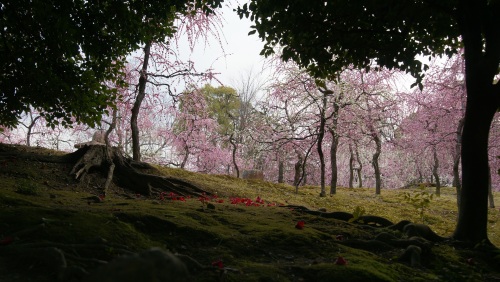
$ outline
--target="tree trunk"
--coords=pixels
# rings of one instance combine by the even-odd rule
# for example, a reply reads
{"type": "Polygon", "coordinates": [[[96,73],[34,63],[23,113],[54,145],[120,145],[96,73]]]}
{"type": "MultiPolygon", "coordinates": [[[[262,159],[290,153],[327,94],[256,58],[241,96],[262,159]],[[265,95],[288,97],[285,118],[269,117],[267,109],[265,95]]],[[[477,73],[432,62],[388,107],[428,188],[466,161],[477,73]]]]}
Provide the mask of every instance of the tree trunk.
{"type": "Polygon", "coordinates": [[[453,158],[453,186],[456,187],[457,201],[457,205],[459,208],[460,204],[460,197],[459,197],[461,189],[461,182],[460,178],[459,167],[461,156],[461,145],[462,133],[464,122],[464,118],[460,118],[457,128],[456,137],[455,150],[453,158]]]}
{"type": "Polygon", "coordinates": [[[284,183],[284,164],[283,160],[280,159],[279,161],[278,168],[278,183],[284,183]]]}
{"type": "MultiPolygon", "coordinates": [[[[338,179],[337,155],[338,143],[339,139],[333,128],[329,130],[332,137],[332,141],[330,151],[331,173],[330,195],[336,194],[337,183],[338,179]]],[[[334,125],[334,128],[336,128],[336,125],[334,125]]]]}
{"type": "Polygon", "coordinates": [[[137,121],[141,105],[143,100],[145,96],[145,90],[147,82],[147,71],[150,54],[150,51],[152,43],[153,42],[149,41],[145,43],[144,52],[144,59],[142,68],[140,74],[138,92],[134,105],[132,109],[131,120],[132,146],[133,156],[133,160],[140,161],[141,159],[140,149],[139,132],[137,121]]]}
{"type": "Polygon", "coordinates": [[[374,130],[372,134],[373,139],[376,145],[376,150],[372,158],[372,164],[374,169],[376,184],[376,193],[377,195],[381,194],[381,174],[379,164],[379,157],[381,153],[381,141],[378,135],[374,130]]]}
{"type": "MultiPolygon", "coordinates": [[[[477,243],[487,239],[487,225],[488,189],[489,185],[488,177],[489,171],[487,150],[488,146],[488,138],[490,125],[493,117],[494,111],[489,111],[485,109],[488,105],[481,105],[473,95],[469,95],[468,101],[462,138],[462,187],[460,197],[460,202],[457,226],[453,236],[457,240],[467,241],[477,243]]],[[[483,93],[471,93],[477,95],[483,93]]]]}
{"type": "Polygon", "coordinates": [[[357,143],[355,143],[355,148],[356,160],[358,165],[357,168],[358,184],[358,188],[362,188],[363,187],[362,178],[362,164],[359,155],[359,151],[357,143]]]}
{"type": "Polygon", "coordinates": [[[325,94],[323,97],[323,107],[320,111],[320,123],[317,142],[317,151],[319,156],[320,162],[320,184],[321,188],[320,197],[325,197],[326,195],[325,184],[325,163],[323,151],[322,146],[323,139],[324,137],[326,120],[325,116],[326,102],[327,100],[325,94]]]}
{"type": "Polygon", "coordinates": [[[297,157],[298,157],[294,167],[294,180],[293,184],[296,189],[296,193],[298,193],[298,187],[300,184],[302,176],[303,170],[303,158],[301,154],[299,153],[297,153],[297,157]]]}
{"type": "Polygon", "coordinates": [[[182,161],[180,165],[181,170],[182,169],[185,169],[186,164],[188,160],[190,152],[189,151],[189,147],[185,142],[184,150],[185,148],[185,153],[182,161]]]}
{"type": "Polygon", "coordinates": [[[349,142],[349,151],[350,155],[349,162],[349,188],[353,188],[354,176],[354,153],[352,147],[352,146],[349,142]]]}
{"type": "Polygon", "coordinates": [[[229,141],[233,148],[232,151],[232,160],[235,170],[237,179],[238,177],[239,179],[240,174],[236,159],[237,145],[233,138],[233,134],[231,134],[229,138],[229,141]]]}
{"type": "Polygon", "coordinates": [[[31,137],[33,134],[32,129],[33,131],[33,128],[36,124],[37,120],[42,116],[37,116],[34,118],[33,118],[31,110],[29,113],[31,120],[31,122],[29,126],[27,126],[27,135],[26,144],[27,146],[31,146],[31,137]]]}
{"type": "Polygon", "coordinates": [[[440,189],[441,187],[439,175],[438,171],[439,167],[439,161],[437,153],[436,147],[434,144],[433,149],[433,153],[434,163],[433,167],[432,172],[433,173],[436,185],[436,192],[435,192],[437,196],[440,196],[440,189]]]}
{"type": "Polygon", "coordinates": [[[494,209],[495,207],[494,197],[492,189],[491,175],[491,171],[490,169],[489,174],[488,196],[489,202],[489,208],[490,208],[494,209]]]}
{"type": "Polygon", "coordinates": [[[465,69],[465,74],[467,94],[467,100],[462,137],[462,185],[457,225],[453,235],[454,239],[472,243],[489,242],[487,233],[489,169],[488,156],[488,143],[490,127],[495,113],[500,105],[500,83],[493,84],[500,60],[500,49],[498,45],[498,39],[500,35],[500,30],[494,28],[496,19],[487,14],[486,1],[481,2],[471,1],[459,1],[458,14],[458,21],[464,47],[465,69]],[[487,37],[483,37],[486,26],[490,27],[487,31],[487,37]]]}

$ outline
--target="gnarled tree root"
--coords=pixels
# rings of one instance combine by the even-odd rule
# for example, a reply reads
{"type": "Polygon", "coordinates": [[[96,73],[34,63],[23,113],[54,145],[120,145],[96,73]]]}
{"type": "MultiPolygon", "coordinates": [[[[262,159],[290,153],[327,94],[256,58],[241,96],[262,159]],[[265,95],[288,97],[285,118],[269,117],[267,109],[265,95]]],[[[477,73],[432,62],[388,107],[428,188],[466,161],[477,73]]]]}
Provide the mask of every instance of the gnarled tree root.
{"type": "Polygon", "coordinates": [[[162,191],[173,192],[179,195],[186,196],[188,195],[199,196],[210,193],[188,182],[179,179],[141,172],[140,170],[146,170],[158,173],[157,169],[146,163],[134,161],[124,156],[119,148],[102,145],[85,146],[72,154],[71,158],[77,160],[70,173],[77,179],[80,179],[86,175],[92,170],[98,169],[102,171],[107,171],[106,181],[103,188],[104,195],[112,182],[123,188],[145,196],[151,196],[154,191],[162,191]]]}

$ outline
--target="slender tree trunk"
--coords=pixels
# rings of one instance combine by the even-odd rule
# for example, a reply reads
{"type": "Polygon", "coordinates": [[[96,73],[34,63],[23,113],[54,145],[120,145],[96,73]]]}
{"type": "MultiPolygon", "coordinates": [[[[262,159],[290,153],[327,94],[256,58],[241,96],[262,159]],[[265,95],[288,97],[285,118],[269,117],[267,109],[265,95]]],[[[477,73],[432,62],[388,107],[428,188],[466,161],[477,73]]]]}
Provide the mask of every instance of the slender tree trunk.
{"type": "Polygon", "coordinates": [[[376,132],[372,130],[372,136],[374,141],[376,145],[376,150],[372,158],[372,164],[374,169],[376,184],[376,195],[381,194],[381,173],[379,165],[379,157],[381,153],[381,142],[380,138],[376,132]]]}
{"type": "Polygon", "coordinates": [[[354,174],[354,154],[351,143],[350,145],[349,143],[349,151],[350,155],[349,162],[349,188],[353,188],[354,174]]]}
{"type": "Polygon", "coordinates": [[[439,161],[437,153],[436,147],[434,144],[433,149],[433,153],[434,163],[433,167],[432,172],[434,176],[436,185],[436,192],[435,192],[437,196],[440,196],[440,190],[441,186],[440,181],[438,170],[439,170],[439,161]]]}
{"type": "Polygon", "coordinates": [[[31,146],[31,137],[33,134],[32,129],[33,131],[33,128],[36,124],[37,120],[42,116],[36,116],[33,120],[32,113],[33,112],[30,112],[31,122],[29,126],[27,126],[27,135],[26,144],[27,146],[31,146]]]}
{"type": "Polygon", "coordinates": [[[489,204],[489,208],[495,209],[495,205],[494,198],[492,188],[491,174],[491,170],[490,169],[489,174],[488,194],[489,204]]]}
{"type": "Polygon", "coordinates": [[[280,159],[278,165],[278,183],[284,183],[284,164],[283,160],[280,159]]]}
{"type": "Polygon", "coordinates": [[[145,96],[145,90],[147,82],[147,70],[149,61],[150,53],[152,42],[148,41],[145,45],[144,50],[144,59],[142,68],[140,74],[138,92],[134,105],[132,109],[131,122],[132,142],[133,160],[140,161],[141,157],[140,148],[139,134],[139,130],[137,122],[140,109],[143,100],[145,96]]]}
{"type": "Polygon", "coordinates": [[[362,188],[363,187],[362,176],[362,166],[363,168],[359,155],[359,151],[357,143],[355,143],[355,150],[356,160],[358,165],[357,168],[358,184],[358,188],[362,188]]]}
{"type": "Polygon", "coordinates": [[[320,197],[325,197],[326,195],[325,184],[325,163],[323,151],[322,146],[323,139],[324,137],[326,120],[325,115],[326,103],[327,99],[325,94],[323,97],[323,107],[320,111],[320,124],[317,143],[317,151],[319,156],[320,162],[320,171],[321,175],[320,178],[320,182],[321,188],[320,197]]]}
{"type": "Polygon", "coordinates": [[[189,151],[189,146],[186,144],[185,143],[184,150],[185,148],[185,153],[182,161],[179,168],[184,169],[189,157],[190,152],[189,151]]]}
{"type": "Polygon", "coordinates": [[[308,181],[307,176],[308,175],[306,170],[307,162],[304,162],[302,169],[303,176],[302,179],[302,185],[307,185],[308,181]]]}
{"type": "MultiPolygon", "coordinates": [[[[330,151],[331,173],[330,195],[336,194],[337,183],[338,179],[337,155],[338,143],[338,139],[339,139],[333,128],[329,130],[332,137],[332,141],[330,151]]],[[[336,128],[336,125],[334,125],[334,128],[336,128]]]]}
{"type": "Polygon", "coordinates": [[[110,124],[109,123],[110,127],[106,130],[104,137],[105,142],[106,146],[110,146],[109,136],[116,127],[117,121],[117,110],[113,110],[112,115],[112,120],[110,124]]]}
{"type": "Polygon", "coordinates": [[[464,118],[460,118],[457,128],[456,137],[455,150],[453,160],[453,186],[456,187],[457,199],[457,206],[460,206],[460,197],[459,197],[461,189],[461,182],[460,178],[459,167],[461,156],[461,145],[462,133],[464,122],[464,118]]]}
{"type": "Polygon", "coordinates": [[[233,138],[233,134],[231,134],[229,138],[229,141],[233,148],[232,151],[232,159],[233,163],[236,173],[236,177],[239,178],[240,174],[238,164],[237,166],[236,156],[237,148],[237,144],[233,138]]]}
{"type": "Polygon", "coordinates": [[[297,194],[298,192],[298,186],[300,185],[302,174],[303,162],[303,158],[299,152],[297,155],[297,157],[298,157],[294,167],[294,180],[293,184],[296,189],[297,194]]]}

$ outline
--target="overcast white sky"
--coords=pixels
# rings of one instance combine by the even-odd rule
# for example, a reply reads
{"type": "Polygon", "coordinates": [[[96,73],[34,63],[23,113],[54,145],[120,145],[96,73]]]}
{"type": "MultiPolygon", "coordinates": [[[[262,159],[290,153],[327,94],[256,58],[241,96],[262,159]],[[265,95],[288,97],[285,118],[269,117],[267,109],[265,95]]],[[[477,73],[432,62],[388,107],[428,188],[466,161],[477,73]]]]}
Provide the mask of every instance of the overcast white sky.
{"type": "Polygon", "coordinates": [[[251,71],[255,74],[260,74],[264,58],[259,55],[262,48],[263,44],[256,34],[249,36],[248,33],[251,29],[252,22],[246,18],[240,19],[232,9],[238,6],[234,2],[230,8],[225,6],[222,10],[223,19],[220,44],[217,38],[209,38],[209,45],[200,44],[195,48],[194,53],[190,55],[190,59],[195,62],[195,66],[198,71],[202,71],[211,68],[216,72],[221,74],[217,76],[223,84],[230,85],[237,81],[242,76],[251,71]]]}

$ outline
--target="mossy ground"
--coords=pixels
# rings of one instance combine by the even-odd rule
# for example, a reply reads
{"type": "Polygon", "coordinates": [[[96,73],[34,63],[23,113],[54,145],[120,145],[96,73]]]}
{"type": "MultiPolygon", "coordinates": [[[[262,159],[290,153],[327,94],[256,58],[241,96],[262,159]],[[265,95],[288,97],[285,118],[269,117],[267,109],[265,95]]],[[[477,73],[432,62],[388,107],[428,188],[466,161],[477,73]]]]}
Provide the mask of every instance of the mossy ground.
{"type": "MultiPolygon", "coordinates": [[[[338,188],[336,195],[320,198],[318,187],[311,186],[301,187],[297,195],[291,186],[258,181],[236,179],[228,176],[207,175],[166,168],[160,170],[167,175],[184,179],[218,196],[207,205],[197,198],[189,198],[184,201],[174,201],[167,197],[162,200],[159,195],[149,198],[128,193],[115,186],[100,204],[88,199],[98,193],[98,184],[91,181],[84,183],[74,181],[68,174],[71,169],[70,165],[29,160],[12,153],[18,151],[33,154],[60,154],[49,150],[1,145],[0,152],[7,153],[0,156],[0,240],[12,237],[14,241],[0,246],[0,281],[53,281],[55,270],[50,271],[50,260],[25,260],[9,250],[14,246],[44,246],[53,244],[71,254],[67,259],[69,264],[79,265],[90,271],[96,267],[92,260],[108,261],[126,251],[135,252],[156,246],[187,256],[206,266],[211,266],[214,261],[223,261],[224,270],[192,271],[194,281],[452,281],[499,281],[500,273],[499,259],[486,258],[478,251],[467,249],[458,249],[446,244],[432,246],[432,253],[424,256],[421,267],[410,267],[408,263],[396,260],[402,250],[368,251],[347,247],[336,237],[363,239],[372,238],[381,231],[363,228],[363,226],[307,214],[279,206],[280,204],[305,206],[311,209],[325,208],[329,211],[353,212],[358,206],[364,208],[365,213],[384,217],[394,222],[406,219],[415,222],[424,222],[440,235],[449,236],[453,230],[457,212],[454,188],[443,188],[440,197],[434,197],[428,207],[421,213],[404,199],[404,193],[414,190],[383,190],[381,195],[374,195],[374,189],[364,188],[358,189],[338,188]],[[231,197],[248,198],[254,202],[259,197],[265,202],[257,207],[231,203],[231,197]],[[106,248],[78,248],[96,241],[105,243],[106,248]],[[339,255],[347,259],[348,265],[336,265],[335,261],[339,255]],[[295,228],[297,221],[305,221],[304,229],[295,228]],[[22,193],[23,188],[36,193],[22,193]]],[[[499,208],[489,210],[489,237],[496,246],[500,246],[499,208]]],[[[500,193],[495,193],[496,202],[500,204],[500,193]]],[[[434,191],[430,188],[426,188],[429,193],[434,191]]]]}

